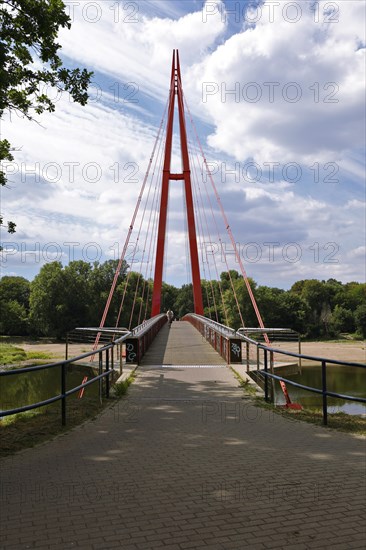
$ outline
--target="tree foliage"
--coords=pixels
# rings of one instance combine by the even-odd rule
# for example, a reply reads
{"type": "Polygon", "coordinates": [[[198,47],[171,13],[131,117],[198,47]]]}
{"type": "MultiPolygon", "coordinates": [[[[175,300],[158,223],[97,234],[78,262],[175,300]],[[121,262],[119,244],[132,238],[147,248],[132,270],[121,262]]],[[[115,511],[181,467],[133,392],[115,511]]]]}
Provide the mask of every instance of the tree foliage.
{"type": "MultiPolygon", "coordinates": [[[[62,337],[70,330],[78,326],[99,326],[100,321],[113,279],[118,261],[110,260],[100,265],[97,261],[92,265],[84,261],[79,260],[71,262],[63,268],[61,262],[52,262],[44,265],[31,284],[30,309],[30,329],[34,334],[62,337]]],[[[121,284],[125,278],[126,264],[121,268],[117,289],[105,324],[112,326],[117,316],[121,295],[121,284]]],[[[126,314],[121,320],[126,321],[126,314]]]]}
{"type": "Polygon", "coordinates": [[[360,335],[361,334],[365,339],[366,337],[366,304],[362,303],[356,308],[354,317],[355,319],[355,324],[360,335]]]}
{"type": "MultiPolygon", "coordinates": [[[[99,326],[117,266],[118,260],[109,260],[103,263],[94,262],[74,261],[63,267],[59,261],[45,264],[31,283],[22,277],[3,277],[0,281],[0,311],[1,315],[0,334],[25,334],[29,332],[38,335],[64,337],[66,332],[78,326],[99,326]]],[[[354,282],[343,284],[333,279],[322,281],[311,279],[296,282],[289,290],[257,285],[253,279],[248,280],[261,313],[265,326],[291,328],[309,338],[324,338],[335,337],[341,333],[356,333],[361,337],[366,337],[366,284],[354,282]]],[[[134,327],[150,316],[153,282],[132,271],[127,275],[128,264],[123,263],[106,321],[104,326],[115,326],[122,299],[124,303],[117,326],[134,327]]],[[[201,282],[205,315],[226,325],[225,309],[228,317],[228,324],[236,329],[242,325],[228,273],[223,273],[219,280],[201,282]]],[[[193,295],[191,283],[178,288],[163,282],[162,291],[162,312],[172,309],[178,319],[193,311],[193,295]]],[[[259,326],[244,279],[234,270],[230,274],[246,326],[259,326]]]]}
{"type": "Polygon", "coordinates": [[[10,276],[4,276],[0,281],[0,333],[8,335],[24,335],[28,333],[29,300],[30,296],[30,283],[24,277],[10,276]]]}
{"type": "MultiPolygon", "coordinates": [[[[15,111],[30,120],[45,111],[51,112],[55,110],[54,100],[47,93],[48,87],[68,92],[75,102],[85,106],[88,98],[87,90],[92,73],[84,69],[77,68],[69,69],[65,67],[59,54],[61,46],[57,41],[58,32],[63,28],[71,29],[71,21],[65,10],[65,5],[62,0],[3,0],[0,6],[0,118],[6,110],[10,112],[15,111]]],[[[8,140],[4,139],[0,141],[0,160],[13,161],[11,145],[8,140]]],[[[0,185],[6,185],[6,174],[1,170],[0,177],[0,185]]],[[[13,233],[15,229],[15,222],[7,222],[8,232],[13,233]]],[[[0,225],[3,225],[3,217],[0,216],[0,225]]]]}

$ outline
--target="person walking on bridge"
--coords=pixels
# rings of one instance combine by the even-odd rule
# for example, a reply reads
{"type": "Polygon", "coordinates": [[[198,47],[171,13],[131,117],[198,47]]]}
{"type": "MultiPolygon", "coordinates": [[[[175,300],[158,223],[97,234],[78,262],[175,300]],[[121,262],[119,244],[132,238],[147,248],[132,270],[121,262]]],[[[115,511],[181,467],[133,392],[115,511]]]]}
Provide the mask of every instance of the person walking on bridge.
{"type": "Polygon", "coordinates": [[[169,309],[166,314],[168,321],[169,325],[169,329],[170,328],[174,318],[174,314],[172,310],[170,309],[169,309]]]}

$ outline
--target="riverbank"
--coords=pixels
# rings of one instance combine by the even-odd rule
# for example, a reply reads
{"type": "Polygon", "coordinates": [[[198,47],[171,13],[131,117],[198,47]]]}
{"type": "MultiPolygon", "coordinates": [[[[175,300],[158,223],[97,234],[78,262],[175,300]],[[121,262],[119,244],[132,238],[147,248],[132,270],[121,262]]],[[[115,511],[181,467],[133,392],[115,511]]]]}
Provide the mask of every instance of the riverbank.
{"type": "MultiPolygon", "coordinates": [[[[303,354],[310,355],[343,361],[357,362],[362,363],[366,362],[366,341],[346,340],[342,339],[337,341],[310,341],[302,342],[301,349],[303,354]]],[[[18,338],[7,339],[8,342],[24,349],[27,354],[32,353],[42,353],[49,354],[54,361],[65,358],[65,343],[61,342],[55,342],[49,339],[32,340],[24,338],[18,338]]],[[[69,345],[69,350],[68,354],[69,358],[92,350],[91,344],[81,343],[69,345]]],[[[284,343],[278,344],[275,342],[272,346],[289,351],[298,352],[298,348],[297,343],[284,343]]]]}
{"type": "MultiPolygon", "coordinates": [[[[362,363],[366,363],[366,341],[347,340],[341,339],[343,340],[321,341],[307,341],[301,342],[301,352],[302,354],[320,358],[333,359],[339,361],[362,363]]],[[[274,348],[295,353],[299,352],[298,342],[278,342],[274,341],[271,345],[274,348]]],[[[278,354],[274,360],[281,362],[290,360],[284,355],[278,354]]]]}
{"type": "Polygon", "coordinates": [[[302,354],[310,355],[343,361],[355,362],[359,362],[361,363],[366,362],[366,341],[349,341],[342,340],[338,341],[323,342],[321,341],[311,342],[303,342],[301,345],[302,354]]]}

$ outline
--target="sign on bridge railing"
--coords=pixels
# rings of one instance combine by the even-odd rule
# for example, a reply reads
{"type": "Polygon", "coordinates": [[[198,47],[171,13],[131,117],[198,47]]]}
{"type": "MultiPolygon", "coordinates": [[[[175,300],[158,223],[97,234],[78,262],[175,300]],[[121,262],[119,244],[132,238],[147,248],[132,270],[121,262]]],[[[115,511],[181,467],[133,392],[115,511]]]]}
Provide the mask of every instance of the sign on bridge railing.
{"type": "Polygon", "coordinates": [[[131,337],[126,340],[126,363],[131,364],[139,364],[143,356],[146,352],[155,337],[163,325],[166,323],[167,319],[165,314],[160,314],[151,319],[133,330],[131,337]]]}

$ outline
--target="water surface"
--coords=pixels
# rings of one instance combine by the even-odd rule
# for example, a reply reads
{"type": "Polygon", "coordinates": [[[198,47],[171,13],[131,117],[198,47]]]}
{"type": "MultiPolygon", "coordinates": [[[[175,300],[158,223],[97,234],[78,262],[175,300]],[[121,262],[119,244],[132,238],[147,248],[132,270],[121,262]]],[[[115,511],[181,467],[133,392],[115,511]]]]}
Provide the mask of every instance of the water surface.
{"type": "MultiPolygon", "coordinates": [[[[60,367],[56,367],[20,374],[0,377],[0,410],[6,410],[32,404],[60,394],[61,386],[61,371],[60,367]]],[[[90,368],[77,365],[71,365],[67,368],[66,383],[67,390],[81,384],[84,376],[88,376],[89,380],[95,376],[93,372],[90,368]]],[[[85,388],[84,396],[98,396],[98,382],[85,388]]],[[[66,398],[69,399],[77,399],[78,392],[66,398]]],[[[61,406],[59,402],[50,406],[61,406]]]]}
{"type": "MultiPolygon", "coordinates": [[[[366,398],[366,368],[334,365],[327,367],[327,390],[347,395],[366,398]]],[[[322,385],[321,378],[321,365],[315,365],[303,366],[301,374],[289,375],[284,375],[284,377],[295,382],[309,386],[321,389],[322,385]]],[[[299,403],[306,408],[322,408],[322,396],[290,385],[289,383],[287,387],[291,401],[299,403]]],[[[343,412],[349,414],[366,414],[366,404],[328,397],[328,412],[343,412]]],[[[276,382],[276,392],[275,396],[276,404],[285,404],[285,399],[278,382],[276,382]]]]}

